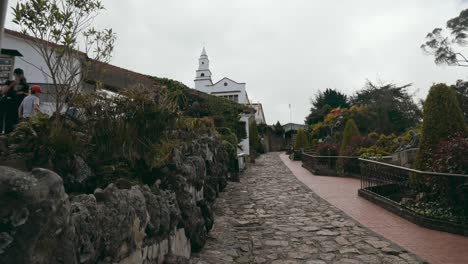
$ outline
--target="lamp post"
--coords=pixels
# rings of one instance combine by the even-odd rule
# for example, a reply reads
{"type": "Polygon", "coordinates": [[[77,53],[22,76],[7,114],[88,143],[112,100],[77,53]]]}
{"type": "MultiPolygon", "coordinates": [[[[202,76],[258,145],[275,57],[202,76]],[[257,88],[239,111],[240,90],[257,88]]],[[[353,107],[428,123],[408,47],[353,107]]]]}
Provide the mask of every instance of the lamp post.
{"type": "Polygon", "coordinates": [[[4,26],[7,12],[8,4],[8,0],[0,0],[0,50],[1,52],[3,38],[4,30],[4,26]]]}

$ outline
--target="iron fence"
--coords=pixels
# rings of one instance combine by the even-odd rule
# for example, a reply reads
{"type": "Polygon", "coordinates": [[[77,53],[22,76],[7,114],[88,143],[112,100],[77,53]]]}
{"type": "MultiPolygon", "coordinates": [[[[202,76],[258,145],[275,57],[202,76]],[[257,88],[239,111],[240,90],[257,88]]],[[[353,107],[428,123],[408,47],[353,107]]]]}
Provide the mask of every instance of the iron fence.
{"type": "Polygon", "coordinates": [[[468,175],[420,171],[383,162],[355,157],[343,156],[321,156],[308,153],[302,153],[302,166],[316,175],[331,176],[355,176],[360,177],[361,188],[358,192],[360,196],[416,224],[433,229],[468,236],[468,175]]]}
{"type": "MultiPolygon", "coordinates": [[[[468,175],[422,171],[371,160],[363,159],[359,159],[361,170],[361,191],[373,193],[391,200],[404,206],[409,201],[414,210],[418,204],[425,203],[433,203],[440,207],[445,207],[444,210],[450,208],[454,210],[462,211],[465,216],[468,212],[468,175]]],[[[443,214],[441,210],[440,214],[443,214]]]]}
{"type": "Polygon", "coordinates": [[[302,153],[302,159],[303,167],[310,171],[315,175],[332,176],[359,176],[360,174],[359,157],[349,156],[322,156],[305,153],[302,153]]]}

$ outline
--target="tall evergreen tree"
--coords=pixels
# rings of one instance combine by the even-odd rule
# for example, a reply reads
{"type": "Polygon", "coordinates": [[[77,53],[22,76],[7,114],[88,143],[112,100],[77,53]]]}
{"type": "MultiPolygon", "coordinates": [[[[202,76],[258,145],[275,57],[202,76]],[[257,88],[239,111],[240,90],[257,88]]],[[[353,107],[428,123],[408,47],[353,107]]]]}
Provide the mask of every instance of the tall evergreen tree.
{"type": "Polygon", "coordinates": [[[433,156],[436,151],[438,146],[441,141],[461,134],[466,136],[468,131],[467,126],[464,120],[463,114],[459,106],[454,90],[444,84],[438,84],[431,87],[430,91],[424,104],[424,108],[422,134],[417,160],[415,165],[417,169],[423,170],[427,170],[431,168],[433,160],[433,156]]]}
{"type": "Polygon", "coordinates": [[[310,125],[323,121],[325,116],[334,108],[341,107],[345,108],[349,107],[348,98],[345,94],[339,92],[333,89],[328,88],[323,92],[319,92],[315,98],[311,100],[312,105],[309,116],[306,117],[306,123],[310,125]]]}
{"type": "Polygon", "coordinates": [[[421,120],[421,111],[413,100],[411,96],[407,91],[411,84],[400,86],[393,84],[387,84],[378,86],[369,81],[365,85],[364,89],[356,93],[356,95],[351,98],[351,104],[356,105],[366,106],[374,117],[375,122],[372,122],[370,129],[380,133],[389,134],[393,133],[398,134],[403,132],[409,127],[415,126],[421,120]]]}

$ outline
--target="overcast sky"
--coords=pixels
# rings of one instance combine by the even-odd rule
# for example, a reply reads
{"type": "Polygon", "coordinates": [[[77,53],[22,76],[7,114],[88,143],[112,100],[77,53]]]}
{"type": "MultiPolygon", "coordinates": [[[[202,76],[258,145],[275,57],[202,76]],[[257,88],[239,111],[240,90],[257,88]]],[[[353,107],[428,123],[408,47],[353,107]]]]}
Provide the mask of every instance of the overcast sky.
{"type": "MultiPolygon", "coordinates": [[[[434,28],[444,26],[446,21],[468,7],[467,1],[457,0],[304,0],[163,0],[103,0],[106,9],[95,22],[97,28],[112,27],[118,35],[115,52],[112,64],[146,74],[179,80],[192,88],[199,57],[204,44],[206,46],[214,82],[225,76],[239,82],[246,82],[250,101],[263,103],[267,123],[290,122],[288,105],[292,104],[292,121],[302,123],[310,108],[310,98],[320,90],[334,88],[349,95],[360,89],[367,79],[394,82],[399,84],[414,83],[411,92],[420,98],[425,97],[431,84],[437,82],[453,83],[458,79],[468,79],[468,69],[435,66],[432,58],[425,55],[419,48],[426,34],[434,28]]],[[[6,27],[15,29],[8,14],[6,27]]],[[[10,0],[10,6],[17,1],[10,0]]]]}

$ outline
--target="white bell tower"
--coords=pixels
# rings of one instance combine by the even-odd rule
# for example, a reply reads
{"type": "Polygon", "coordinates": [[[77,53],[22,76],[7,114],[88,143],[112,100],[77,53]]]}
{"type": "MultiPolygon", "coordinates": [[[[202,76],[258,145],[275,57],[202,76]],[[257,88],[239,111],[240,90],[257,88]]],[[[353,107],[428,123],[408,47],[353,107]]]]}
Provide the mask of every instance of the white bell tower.
{"type": "Polygon", "coordinates": [[[205,46],[202,51],[201,55],[199,59],[199,66],[197,72],[196,70],[195,89],[207,92],[207,88],[206,86],[214,84],[212,82],[211,76],[212,76],[211,72],[209,68],[209,61],[205,48],[205,46]]]}

